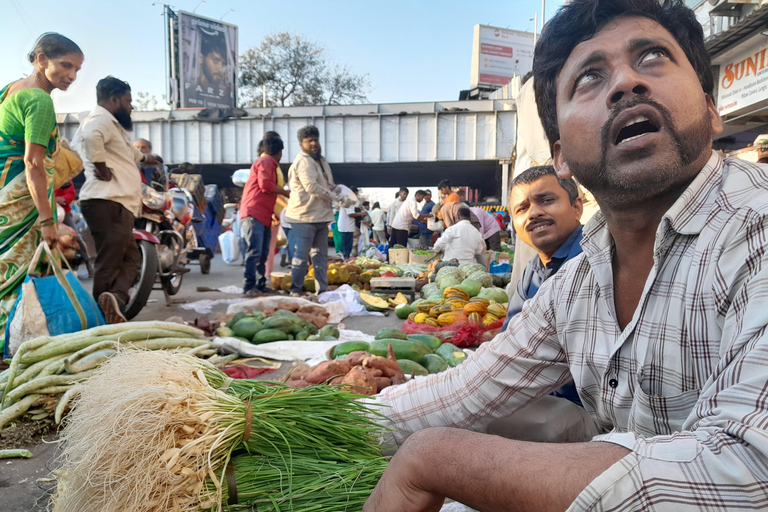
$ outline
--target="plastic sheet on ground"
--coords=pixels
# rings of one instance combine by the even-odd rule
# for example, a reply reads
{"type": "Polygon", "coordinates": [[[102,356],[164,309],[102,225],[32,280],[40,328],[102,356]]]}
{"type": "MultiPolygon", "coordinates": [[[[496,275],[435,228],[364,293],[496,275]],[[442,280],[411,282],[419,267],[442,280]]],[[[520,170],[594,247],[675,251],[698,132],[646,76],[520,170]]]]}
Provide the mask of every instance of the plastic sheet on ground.
{"type": "Polygon", "coordinates": [[[342,342],[351,340],[362,341],[373,341],[373,337],[356,330],[340,330],[339,340],[329,341],[311,341],[289,340],[272,342],[255,345],[235,338],[225,337],[217,337],[213,341],[221,344],[224,351],[230,353],[236,353],[244,357],[262,357],[279,361],[290,361],[299,360],[313,366],[327,359],[326,354],[334,346],[342,342]]]}
{"type": "Polygon", "coordinates": [[[503,325],[504,319],[499,319],[490,326],[485,328],[481,326],[477,327],[472,326],[465,322],[458,322],[450,325],[435,327],[429,325],[416,323],[410,320],[406,320],[400,329],[407,334],[430,334],[449,342],[459,347],[471,347],[476,346],[483,342],[491,340],[500,330],[503,325]]]}
{"type": "Polygon", "coordinates": [[[210,314],[214,306],[222,304],[227,304],[231,306],[239,303],[250,300],[245,298],[234,298],[232,299],[227,299],[209,300],[207,299],[184,304],[180,305],[182,309],[194,311],[199,314],[210,314]]]}
{"type": "Polygon", "coordinates": [[[328,323],[340,323],[346,315],[346,309],[343,303],[335,302],[329,302],[322,304],[316,303],[303,298],[283,296],[270,296],[260,298],[248,299],[230,305],[227,310],[228,315],[240,312],[251,312],[254,308],[263,309],[277,309],[282,304],[296,304],[300,307],[311,305],[324,308],[329,314],[328,323]]]}
{"type": "MultiPolygon", "coordinates": [[[[370,315],[375,316],[383,316],[383,313],[367,311],[359,299],[359,293],[350,286],[345,284],[333,291],[322,292],[317,299],[323,304],[329,303],[331,304],[335,303],[342,304],[345,310],[344,317],[364,316],[370,315]]],[[[331,320],[328,321],[332,323],[338,323],[331,320]]]]}
{"type": "Polygon", "coordinates": [[[243,288],[235,285],[228,285],[230,286],[226,286],[218,288],[218,291],[228,294],[242,294],[243,292],[243,288]]]}

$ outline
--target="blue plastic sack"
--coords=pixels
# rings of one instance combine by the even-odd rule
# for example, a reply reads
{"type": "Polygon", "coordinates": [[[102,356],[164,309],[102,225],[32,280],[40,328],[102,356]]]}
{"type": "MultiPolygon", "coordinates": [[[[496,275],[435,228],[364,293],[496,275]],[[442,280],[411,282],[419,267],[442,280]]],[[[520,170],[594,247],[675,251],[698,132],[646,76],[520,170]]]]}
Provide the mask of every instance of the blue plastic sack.
{"type": "Polygon", "coordinates": [[[37,328],[37,332],[53,336],[76,332],[101,325],[106,323],[102,313],[91,295],[84,289],[72,270],[63,271],[45,242],[38,248],[30,264],[28,275],[20,288],[20,293],[10,313],[5,331],[4,357],[10,357],[20,343],[34,336],[29,330],[26,335],[21,333],[18,327],[20,323],[27,324],[34,322],[37,328]],[[46,253],[50,269],[54,275],[40,276],[34,274],[42,252],[46,253]],[[39,323],[43,318],[34,318],[43,315],[45,320],[44,326],[39,323]],[[16,315],[25,315],[32,318],[18,317],[16,315]]]}

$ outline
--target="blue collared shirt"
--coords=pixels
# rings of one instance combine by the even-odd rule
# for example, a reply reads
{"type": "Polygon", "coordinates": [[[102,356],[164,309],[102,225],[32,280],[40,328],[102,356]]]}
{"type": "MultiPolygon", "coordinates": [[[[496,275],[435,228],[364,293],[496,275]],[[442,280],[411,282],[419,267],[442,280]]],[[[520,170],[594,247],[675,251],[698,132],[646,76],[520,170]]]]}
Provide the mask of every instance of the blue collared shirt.
{"type": "MultiPolygon", "coordinates": [[[[427,228],[427,224],[420,221],[414,220],[413,223],[418,226],[420,234],[432,234],[432,231],[427,228]]],[[[420,213],[424,215],[431,213],[435,205],[434,201],[429,201],[424,204],[420,213]]]]}
{"type": "MultiPolygon", "coordinates": [[[[502,330],[506,329],[512,317],[521,312],[525,301],[534,297],[543,283],[560,269],[563,264],[582,253],[581,241],[583,237],[583,226],[579,225],[553,255],[549,263],[543,265],[538,254],[531,259],[525,268],[523,276],[517,284],[515,292],[509,301],[507,315],[502,330]]],[[[553,395],[565,398],[577,404],[582,406],[574,384],[570,383],[557,390],[553,395]]]]}

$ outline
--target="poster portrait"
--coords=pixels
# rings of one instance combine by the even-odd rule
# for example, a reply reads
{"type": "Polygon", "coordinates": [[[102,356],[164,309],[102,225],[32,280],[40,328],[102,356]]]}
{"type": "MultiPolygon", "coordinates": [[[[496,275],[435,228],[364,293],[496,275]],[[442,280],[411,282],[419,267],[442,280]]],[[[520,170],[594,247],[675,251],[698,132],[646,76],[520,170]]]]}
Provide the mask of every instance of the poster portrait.
{"type": "Polygon", "coordinates": [[[178,27],[180,84],[180,108],[235,108],[237,65],[237,26],[180,11],[178,27]]]}

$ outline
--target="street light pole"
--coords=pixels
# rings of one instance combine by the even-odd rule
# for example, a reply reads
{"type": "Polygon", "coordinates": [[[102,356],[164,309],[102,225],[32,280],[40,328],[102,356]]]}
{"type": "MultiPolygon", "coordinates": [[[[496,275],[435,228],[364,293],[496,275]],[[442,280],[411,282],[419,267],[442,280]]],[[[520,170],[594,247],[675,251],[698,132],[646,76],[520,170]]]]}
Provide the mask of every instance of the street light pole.
{"type": "Polygon", "coordinates": [[[533,18],[534,24],[534,34],[533,43],[535,49],[537,41],[538,21],[538,13],[535,13],[533,18]]]}
{"type": "Polygon", "coordinates": [[[542,32],[543,30],[543,25],[545,24],[546,16],[546,0],[542,0],[542,13],[541,20],[542,32]]]}

